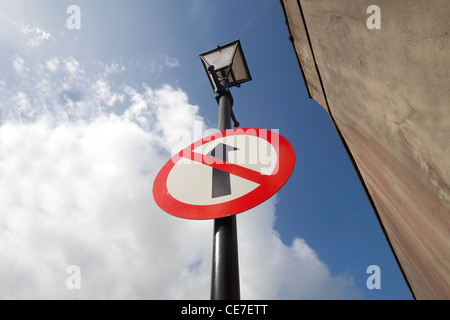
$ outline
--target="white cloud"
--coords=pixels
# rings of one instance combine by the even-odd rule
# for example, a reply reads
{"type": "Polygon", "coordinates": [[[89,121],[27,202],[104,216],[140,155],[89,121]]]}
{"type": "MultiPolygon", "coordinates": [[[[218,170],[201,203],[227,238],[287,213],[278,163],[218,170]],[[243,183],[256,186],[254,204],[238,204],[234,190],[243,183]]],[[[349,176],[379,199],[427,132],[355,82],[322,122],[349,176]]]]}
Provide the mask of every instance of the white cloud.
{"type": "Polygon", "coordinates": [[[21,75],[25,72],[30,71],[29,68],[26,67],[25,62],[20,56],[16,55],[12,58],[12,64],[13,68],[18,75],[21,75]]]}
{"type": "Polygon", "coordinates": [[[78,77],[85,73],[84,69],[80,65],[80,64],[74,57],[70,56],[63,59],[57,57],[53,57],[45,61],[44,65],[46,69],[52,73],[65,72],[68,76],[73,77],[78,77]]]}
{"type": "Polygon", "coordinates": [[[60,60],[58,58],[54,57],[55,58],[50,59],[45,62],[46,67],[52,72],[57,72],[60,68],[60,60]]]}
{"type": "Polygon", "coordinates": [[[40,45],[42,41],[51,39],[52,37],[51,33],[40,28],[35,26],[31,26],[22,23],[21,26],[21,32],[28,37],[28,40],[27,45],[31,47],[36,47],[40,45]]]}
{"type": "Polygon", "coordinates": [[[170,68],[180,67],[180,63],[179,63],[178,59],[171,57],[170,57],[166,54],[162,55],[162,57],[163,60],[165,65],[170,68]]]}
{"type": "Polygon", "coordinates": [[[11,120],[18,117],[18,113],[13,103],[9,103],[14,100],[14,92],[22,92],[28,95],[33,103],[29,113],[21,114],[21,120],[34,120],[49,113],[61,120],[80,118],[86,119],[109,111],[111,107],[124,101],[123,88],[113,88],[99,76],[95,64],[86,66],[92,71],[86,72],[78,60],[71,56],[65,58],[53,57],[37,63],[26,63],[21,56],[15,55],[11,60],[12,68],[18,76],[11,79],[8,83],[8,90],[2,90],[3,105],[0,111],[1,118],[11,120]]]}
{"type": "Polygon", "coordinates": [[[64,58],[63,64],[64,62],[65,69],[73,76],[77,75],[80,73],[84,73],[84,71],[80,66],[79,62],[75,59],[73,57],[69,57],[65,59],[64,58]]]}
{"type": "Polygon", "coordinates": [[[174,57],[170,57],[166,54],[160,54],[157,56],[155,56],[150,59],[147,64],[146,69],[156,77],[158,78],[162,75],[166,73],[170,70],[173,70],[181,66],[181,65],[178,59],[174,57]]]}
{"type": "Polygon", "coordinates": [[[101,61],[99,61],[98,64],[100,67],[104,69],[103,74],[104,77],[106,77],[110,75],[117,75],[122,73],[126,71],[126,67],[124,65],[117,63],[106,64],[101,61]]]}
{"type": "Polygon", "coordinates": [[[27,115],[31,115],[33,114],[33,110],[31,106],[31,102],[29,97],[23,92],[18,92],[13,98],[12,102],[13,102],[14,109],[18,112],[19,116],[23,114],[27,115]]]}
{"type": "Polygon", "coordinates": [[[276,198],[272,199],[245,214],[238,216],[240,252],[241,277],[247,281],[241,287],[243,297],[251,297],[251,299],[336,299],[357,298],[359,294],[352,277],[347,275],[332,276],[326,264],[320,260],[317,253],[300,238],[295,238],[290,246],[286,245],[282,242],[278,233],[274,228],[276,205],[276,198]]]}
{"type": "Polygon", "coordinates": [[[111,89],[107,82],[103,80],[97,80],[97,81],[93,86],[93,90],[101,103],[103,103],[110,107],[114,105],[117,101],[123,102],[124,100],[125,95],[111,92],[111,89]]]}
{"type": "MultiPolygon", "coordinates": [[[[101,73],[81,72],[80,63],[74,59],[53,58],[36,67],[29,66],[33,85],[27,80],[18,80],[3,91],[1,99],[11,106],[10,112],[3,113],[0,123],[0,234],[0,298],[117,299],[209,299],[212,240],[212,222],[182,220],[163,213],[152,200],[152,185],[156,174],[168,158],[171,150],[183,140],[179,132],[192,132],[194,123],[202,120],[198,113],[198,107],[190,104],[186,92],[166,85],[160,88],[117,86],[103,78],[101,73]],[[77,264],[81,269],[81,290],[68,290],[66,268],[77,264]],[[123,103],[126,107],[123,113],[109,111],[111,103],[123,103]],[[18,113],[28,114],[28,121],[14,115],[18,113]]],[[[354,298],[357,294],[352,278],[345,275],[333,276],[315,252],[299,237],[290,245],[283,244],[274,228],[276,197],[238,217],[241,296],[246,299],[354,298]]]]}

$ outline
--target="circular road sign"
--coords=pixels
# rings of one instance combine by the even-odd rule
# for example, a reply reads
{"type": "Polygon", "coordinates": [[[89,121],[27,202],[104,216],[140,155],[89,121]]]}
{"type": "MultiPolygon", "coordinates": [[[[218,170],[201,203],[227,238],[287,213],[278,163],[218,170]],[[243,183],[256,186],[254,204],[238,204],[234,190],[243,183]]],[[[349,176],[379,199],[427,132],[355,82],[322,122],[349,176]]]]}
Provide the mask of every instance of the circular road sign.
{"type": "Polygon", "coordinates": [[[182,218],[199,220],[204,219],[215,219],[237,214],[252,208],[272,197],[286,182],[292,173],[295,162],[295,153],[290,143],[283,137],[276,132],[264,129],[248,128],[244,129],[231,129],[208,136],[192,144],[175,155],[165,164],[156,177],[153,187],[153,196],[158,206],[167,213],[182,218]]]}

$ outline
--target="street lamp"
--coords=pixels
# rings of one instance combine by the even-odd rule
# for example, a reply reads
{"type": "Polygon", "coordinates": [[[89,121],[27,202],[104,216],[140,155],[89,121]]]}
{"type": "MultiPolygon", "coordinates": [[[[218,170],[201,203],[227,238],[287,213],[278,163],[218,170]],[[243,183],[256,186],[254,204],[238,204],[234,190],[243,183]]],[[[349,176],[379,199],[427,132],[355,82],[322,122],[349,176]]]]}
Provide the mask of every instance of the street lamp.
{"type": "Polygon", "coordinates": [[[252,80],[241,46],[239,39],[223,46],[218,46],[217,48],[199,55],[209,78],[214,91],[217,92],[218,88],[217,89],[216,79],[227,79],[230,87],[234,86],[239,87],[243,83],[252,80]],[[214,69],[209,69],[212,65],[214,69]]]}
{"type": "MultiPolygon", "coordinates": [[[[233,119],[235,128],[239,126],[232,110],[233,102],[233,98],[228,88],[235,86],[239,88],[242,83],[252,80],[241,46],[240,41],[237,40],[233,42],[201,54],[200,57],[213,89],[215,93],[215,98],[219,105],[219,118],[218,127],[219,131],[224,131],[231,128],[231,119],[233,119]]],[[[211,285],[211,300],[240,300],[239,278],[236,216],[232,215],[224,218],[215,219],[214,224],[214,235],[212,268],[211,285]]],[[[229,176],[227,182],[226,175],[217,175],[214,183],[219,184],[219,189],[225,190],[229,190],[229,176]]]]}

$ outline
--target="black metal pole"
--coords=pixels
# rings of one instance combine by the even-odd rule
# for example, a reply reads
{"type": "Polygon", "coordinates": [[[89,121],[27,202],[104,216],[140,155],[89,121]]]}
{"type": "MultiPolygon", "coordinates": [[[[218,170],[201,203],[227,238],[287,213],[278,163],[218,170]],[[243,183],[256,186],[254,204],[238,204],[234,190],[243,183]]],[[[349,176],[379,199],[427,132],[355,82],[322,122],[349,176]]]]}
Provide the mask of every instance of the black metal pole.
{"type": "MultiPolygon", "coordinates": [[[[238,258],[237,230],[236,223],[236,215],[217,219],[214,220],[213,258],[212,263],[211,292],[211,300],[240,300],[240,294],[238,258]]],[[[229,86],[227,78],[220,81],[221,89],[218,94],[219,110],[219,122],[218,127],[219,131],[224,131],[231,128],[231,96],[229,92],[229,86]]]]}

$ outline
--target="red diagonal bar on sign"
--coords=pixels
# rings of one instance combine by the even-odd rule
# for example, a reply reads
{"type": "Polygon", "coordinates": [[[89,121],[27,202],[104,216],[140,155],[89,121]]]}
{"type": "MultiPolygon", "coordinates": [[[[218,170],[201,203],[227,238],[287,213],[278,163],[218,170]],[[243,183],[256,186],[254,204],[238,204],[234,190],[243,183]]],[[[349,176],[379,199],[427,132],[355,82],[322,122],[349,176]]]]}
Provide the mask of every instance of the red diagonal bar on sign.
{"type": "Polygon", "coordinates": [[[270,176],[262,174],[260,172],[241,166],[220,160],[213,157],[194,152],[193,151],[190,153],[182,155],[186,158],[194,161],[229,173],[251,181],[260,184],[264,184],[269,182],[270,176]]]}

